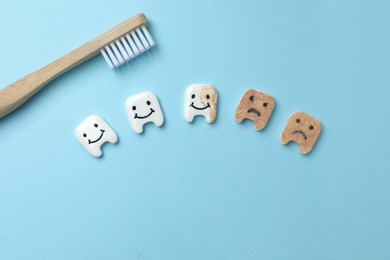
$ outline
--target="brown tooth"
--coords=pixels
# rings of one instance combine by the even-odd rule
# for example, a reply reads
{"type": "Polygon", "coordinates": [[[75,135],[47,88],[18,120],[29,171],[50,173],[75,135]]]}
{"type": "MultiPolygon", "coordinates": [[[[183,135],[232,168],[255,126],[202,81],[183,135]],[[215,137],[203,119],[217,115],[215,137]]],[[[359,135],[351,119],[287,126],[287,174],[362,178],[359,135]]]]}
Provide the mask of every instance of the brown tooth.
{"type": "Polygon", "coordinates": [[[310,152],[314,146],[320,134],[321,130],[321,124],[319,120],[304,112],[297,111],[291,114],[288,119],[281,133],[280,139],[282,144],[286,144],[291,141],[296,142],[299,146],[299,152],[302,154],[306,154],[310,152]],[[301,134],[301,130],[306,137],[307,138],[303,138],[303,134],[301,134]]]}

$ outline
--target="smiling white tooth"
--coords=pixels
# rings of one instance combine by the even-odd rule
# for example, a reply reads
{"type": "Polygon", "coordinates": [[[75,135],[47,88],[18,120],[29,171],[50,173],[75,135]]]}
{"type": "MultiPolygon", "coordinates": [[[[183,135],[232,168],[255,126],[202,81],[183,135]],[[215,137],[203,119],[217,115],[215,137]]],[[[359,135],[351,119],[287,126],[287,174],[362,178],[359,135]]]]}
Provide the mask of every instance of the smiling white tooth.
{"type": "Polygon", "coordinates": [[[118,137],[114,130],[100,117],[95,115],[90,116],[77,126],[75,131],[75,135],[77,139],[84,148],[92,155],[96,157],[102,156],[102,152],[101,147],[105,142],[109,142],[114,144],[118,142],[118,137]]]}
{"type": "Polygon", "coordinates": [[[128,97],[125,103],[125,109],[127,113],[131,126],[134,131],[139,134],[143,132],[143,127],[145,123],[152,122],[158,127],[162,126],[164,122],[164,116],[157,97],[153,92],[147,91],[128,97]]]}
{"type": "Polygon", "coordinates": [[[185,92],[184,109],[184,117],[187,122],[192,122],[194,117],[198,115],[203,115],[208,123],[213,123],[216,117],[217,113],[217,92],[213,85],[206,84],[193,84],[188,87],[185,92]]]}

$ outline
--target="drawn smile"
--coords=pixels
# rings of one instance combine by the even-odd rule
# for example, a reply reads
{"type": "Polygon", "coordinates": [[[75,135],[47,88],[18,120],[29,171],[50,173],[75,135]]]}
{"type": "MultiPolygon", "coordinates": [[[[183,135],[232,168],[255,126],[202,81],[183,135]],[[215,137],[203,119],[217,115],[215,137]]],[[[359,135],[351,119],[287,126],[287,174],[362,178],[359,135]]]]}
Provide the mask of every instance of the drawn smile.
{"type": "Polygon", "coordinates": [[[295,134],[299,133],[300,134],[304,137],[305,141],[307,138],[307,136],[303,131],[299,130],[295,130],[291,133],[295,134]]]}
{"type": "Polygon", "coordinates": [[[202,108],[199,108],[195,106],[194,107],[194,102],[192,102],[190,106],[197,110],[204,110],[210,107],[210,104],[208,103],[206,104],[208,105],[202,108]]]}
{"type": "Polygon", "coordinates": [[[247,112],[249,113],[253,113],[257,115],[259,118],[261,114],[259,110],[258,112],[258,110],[254,108],[250,108],[250,110],[249,108],[247,112]]]}
{"type": "Polygon", "coordinates": [[[144,116],[138,116],[138,115],[136,112],[134,119],[138,119],[136,118],[140,119],[144,119],[147,118],[155,112],[151,107],[150,111],[151,111],[148,115],[144,116]]]}
{"type": "Polygon", "coordinates": [[[91,141],[89,138],[88,140],[89,144],[92,144],[97,142],[103,137],[105,130],[101,129],[100,132],[101,130],[101,134],[99,138],[94,141],[91,141]]]}

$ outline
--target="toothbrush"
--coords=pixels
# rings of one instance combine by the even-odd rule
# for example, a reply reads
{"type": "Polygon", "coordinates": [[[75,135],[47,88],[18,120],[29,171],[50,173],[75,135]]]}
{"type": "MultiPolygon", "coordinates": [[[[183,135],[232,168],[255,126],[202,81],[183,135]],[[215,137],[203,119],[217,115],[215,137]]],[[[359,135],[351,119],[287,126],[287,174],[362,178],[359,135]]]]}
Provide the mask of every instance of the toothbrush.
{"type": "Polygon", "coordinates": [[[16,109],[46,85],[57,77],[80,64],[101,53],[108,65],[111,69],[116,68],[146,51],[154,46],[155,42],[146,27],[148,21],[144,14],[139,14],[122,23],[96,38],[88,42],[48,65],[24,77],[5,88],[0,90],[0,118],[1,118],[16,109]]]}

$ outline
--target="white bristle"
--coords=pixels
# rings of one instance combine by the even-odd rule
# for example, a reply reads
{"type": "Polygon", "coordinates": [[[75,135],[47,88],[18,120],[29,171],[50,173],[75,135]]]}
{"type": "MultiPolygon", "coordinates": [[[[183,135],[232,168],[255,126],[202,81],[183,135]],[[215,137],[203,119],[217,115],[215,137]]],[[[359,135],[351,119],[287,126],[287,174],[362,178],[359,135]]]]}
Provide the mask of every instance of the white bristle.
{"type": "Polygon", "coordinates": [[[135,56],[129,45],[124,37],[123,38],[122,36],[121,41],[125,48],[127,52],[131,59],[135,57],[135,56]]]}
{"type": "Polygon", "coordinates": [[[110,46],[106,46],[105,48],[111,60],[115,67],[119,67],[120,65],[120,64],[113,53],[109,47],[110,46]]]}
{"type": "Polygon", "coordinates": [[[105,50],[103,49],[101,49],[101,53],[103,56],[108,65],[109,65],[110,69],[113,69],[114,67],[114,66],[111,61],[107,55],[105,50]]]}
{"type": "Polygon", "coordinates": [[[144,52],[155,46],[155,42],[145,26],[143,26],[130,32],[124,36],[107,45],[102,49],[101,48],[101,53],[109,66],[112,69],[119,66],[132,59],[144,52]]]}
{"type": "Polygon", "coordinates": [[[141,53],[145,52],[145,48],[144,47],[137,36],[133,30],[131,33],[131,35],[134,40],[134,41],[136,44],[141,53]]]}
{"type": "Polygon", "coordinates": [[[151,47],[155,46],[155,43],[152,37],[149,32],[145,26],[142,26],[142,30],[148,41],[151,47]]]}
{"type": "Polygon", "coordinates": [[[125,62],[118,49],[115,45],[116,44],[112,43],[110,45],[114,52],[116,57],[120,64],[124,64],[125,62]]]}
{"type": "Polygon", "coordinates": [[[127,61],[131,60],[130,59],[130,58],[123,46],[118,39],[117,41],[116,39],[116,45],[118,48],[123,58],[127,61]]]}
{"type": "Polygon", "coordinates": [[[140,52],[136,45],[132,39],[129,34],[126,34],[126,38],[128,41],[136,57],[137,56],[141,53],[140,52]]]}
{"type": "Polygon", "coordinates": [[[145,37],[139,28],[136,29],[138,37],[140,38],[142,43],[146,50],[150,49],[150,46],[145,37]]]}

